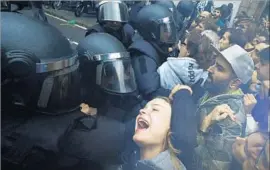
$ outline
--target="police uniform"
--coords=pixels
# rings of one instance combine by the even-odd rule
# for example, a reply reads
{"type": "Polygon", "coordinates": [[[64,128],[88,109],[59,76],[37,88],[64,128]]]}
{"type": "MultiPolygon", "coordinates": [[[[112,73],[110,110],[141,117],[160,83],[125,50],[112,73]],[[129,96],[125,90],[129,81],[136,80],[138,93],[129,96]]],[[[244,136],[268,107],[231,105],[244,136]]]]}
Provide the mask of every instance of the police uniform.
{"type": "Polygon", "coordinates": [[[145,99],[149,100],[157,96],[168,96],[170,92],[160,87],[159,75],[157,72],[157,68],[165,61],[169,53],[167,48],[172,47],[178,42],[177,27],[176,27],[172,12],[167,8],[157,4],[152,4],[154,5],[149,5],[140,10],[137,17],[138,23],[138,32],[133,39],[134,41],[129,48],[132,58],[132,64],[134,69],[139,92],[145,99]]]}
{"type": "Polygon", "coordinates": [[[97,22],[99,23],[87,29],[87,31],[85,35],[86,36],[93,33],[99,32],[104,33],[108,33],[114,36],[125,45],[126,49],[131,43],[133,34],[134,34],[134,30],[131,25],[127,24],[129,18],[128,9],[127,5],[123,2],[113,1],[114,2],[105,1],[101,1],[98,6],[97,9],[97,22]],[[111,26],[107,26],[106,23],[109,22],[114,22],[122,24],[119,28],[112,28],[111,26]]]}
{"type": "Polygon", "coordinates": [[[22,170],[43,169],[52,169],[56,170],[61,169],[78,169],[81,160],[74,158],[70,159],[59,152],[58,145],[59,140],[74,119],[84,116],[78,109],[81,101],[80,93],[79,64],[77,58],[77,54],[73,51],[69,42],[57,29],[49,25],[27,17],[17,13],[7,12],[2,12],[1,15],[1,69],[2,75],[1,82],[2,96],[4,100],[1,107],[2,115],[1,151],[2,169],[18,169],[22,170]]]}
{"type": "Polygon", "coordinates": [[[137,92],[137,87],[129,53],[118,39],[106,33],[94,33],[96,34],[91,34],[84,38],[79,44],[77,48],[81,65],[80,66],[82,73],[82,84],[84,88],[84,93],[83,97],[86,104],[87,103],[92,107],[98,108],[98,115],[107,115],[120,121],[128,120],[131,117],[137,116],[142,101],[137,92]]]}

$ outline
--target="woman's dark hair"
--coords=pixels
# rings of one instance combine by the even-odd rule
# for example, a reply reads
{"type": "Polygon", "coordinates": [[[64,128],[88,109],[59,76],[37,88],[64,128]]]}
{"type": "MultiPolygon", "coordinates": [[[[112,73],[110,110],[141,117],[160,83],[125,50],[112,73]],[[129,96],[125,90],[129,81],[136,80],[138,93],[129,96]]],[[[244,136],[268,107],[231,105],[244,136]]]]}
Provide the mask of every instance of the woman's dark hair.
{"type": "Polygon", "coordinates": [[[194,58],[197,54],[199,51],[199,47],[201,40],[201,35],[199,31],[195,30],[193,30],[187,37],[187,49],[189,53],[190,57],[194,58]]]}
{"type": "Polygon", "coordinates": [[[212,50],[211,45],[212,43],[210,39],[205,36],[202,36],[199,31],[195,30],[190,33],[190,34],[187,38],[187,49],[189,53],[189,57],[194,58],[197,62],[199,65],[199,67],[205,70],[210,66],[212,65],[215,58],[213,54],[214,54],[212,50]]]}
{"type": "Polygon", "coordinates": [[[243,48],[244,48],[248,41],[246,37],[245,36],[245,35],[241,29],[230,28],[229,30],[228,28],[226,32],[229,32],[230,34],[229,38],[230,44],[234,44],[238,45],[243,48]]]}

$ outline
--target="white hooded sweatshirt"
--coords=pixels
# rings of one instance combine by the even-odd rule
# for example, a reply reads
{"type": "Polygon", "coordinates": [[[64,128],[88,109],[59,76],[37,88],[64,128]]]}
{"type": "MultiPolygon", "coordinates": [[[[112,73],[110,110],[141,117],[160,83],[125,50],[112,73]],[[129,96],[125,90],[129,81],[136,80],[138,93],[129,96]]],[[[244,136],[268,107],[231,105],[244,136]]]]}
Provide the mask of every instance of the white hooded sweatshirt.
{"type": "Polygon", "coordinates": [[[208,77],[208,72],[201,69],[195,59],[187,57],[175,58],[169,57],[166,62],[165,62],[158,68],[158,72],[160,76],[160,81],[161,85],[163,88],[171,90],[175,85],[179,84],[190,85],[188,86],[195,84],[199,79],[203,78],[203,81],[201,85],[203,85],[205,81],[208,77]]]}

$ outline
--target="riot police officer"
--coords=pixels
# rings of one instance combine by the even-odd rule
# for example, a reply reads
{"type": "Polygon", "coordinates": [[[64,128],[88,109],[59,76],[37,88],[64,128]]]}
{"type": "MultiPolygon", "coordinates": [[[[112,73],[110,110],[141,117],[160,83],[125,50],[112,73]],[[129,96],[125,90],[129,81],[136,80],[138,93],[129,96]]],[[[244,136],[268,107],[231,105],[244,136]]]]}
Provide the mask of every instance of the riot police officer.
{"type": "Polygon", "coordinates": [[[97,22],[99,23],[87,29],[87,31],[85,35],[86,36],[92,33],[99,32],[105,32],[110,34],[114,36],[119,40],[127,47],[131,44],[133,33],[134,35],[134,29],[128,24],[127,24],[129,16],[128,9],[127,5],[123,2],[119,1],[101,1],[97,6],[97,22]]]}
{"type": "Polygon", "coordinates": [[[173,14],[173,16],[175,20],[178,32],[179,31],[180,31],[183,25],[183,22],[184,18],[178,11],[173,1],[167,0],[159,0],[157,1],[153,1],[152,4],[158,4],[166,7],[170,9],[170,10],[173,14]]]}
{"type": "MultiPolygon", "coordinates": [[[[177,31],[179,34],[183,26],[183,22],[184,18],[178,11],[176,8],[175,3],[174,5],[173,1],[165,0],[159,0],[157,1],[153,1],[152,4],[157,4],[167,7],[173,14],[174,19],[176,23],[177,29],[177,31]]],[[[169,54],[169,57],[178,57],[179,53],[179,49],[177,45],[176,48],[175,46],[169,54]]]]}
{"type": "Polygon", "coordinates": [[[80,67],[82,76],[83,96],[84,102],[95,108],[98,108],[98,115],[104,115],[121,121],[125,121],[137,116],[138,112],[141,107],[141,103],[142,101],[138,94],[133,70],[129,53],[119,40],[107,33],[94,33],[84,38],[79,44],[77,48],[80,62],[80,67]]]}
{"type": "MultiPolygon", "coordinates": [[[[195,13],[196,14],[197,13],[195,7],[196,9],[196,4],[192,2],[194,1],[188,0],[182,0],[178,3],[177,7],[177,11],[183,16],[184,20],[183,26],[179,34],[180,36],[180,40],[183,41],[184,41],[186,30],[188,30],[190,27],[193,21],[196,17],[195,13]]],[[[196,2],[199,3],[199,1],[196,2]]]]}
{"type": "Polygon", "coordinates": [[[80,160],[74,159],[68,160],[58,152],[58,140],[64,133],[70,123],[75,119],[84,115],[78,110],[81,101],[80,94],[80,86],[79,63],[77,59],[77,54],[73,51],[69,42],[56,28],[18,13],[6,12],[1,12],[1,69],[2,75],[1,79],[2,99],[2,128],[1,135],[2,139],[1,148],[2,168],[18,169],[23,170],[42,169],[46,170],[51,169],[64,169],[76,167],[80,160]]]}
{"type": "MultiPolygon", "coordinates": [[[[100,162],[104,165],[121,162],[118,157],[126,145],[133,146],[132,137],[134,132],[135,118],[145,103],[138,95],[136,85],[133,69],[131,63],[131,59],[128,52],[120,41],[111,35],[106,33],[95,33],[87,36],[79,43],[77,48],[79,61],[80,61],[81,83],[83,87],[83,102],[88,104],[89,106],[97,108],[97,110],[94,128],[87,128],[92,124],[85,126],[78,126],[76,122],[67,131],[60,142],[60,149],[67,154],[82,158],[83,159],[92,160],[96,162],[100,162]],[[80,141],[80,145],[75,145],[76,141],[80,141]],[[106,143],[108,137],[110,144],[106,143]]],[[[88,116],[81,119],[84,122],[88,122],[88,116]]]]}
{"type": "Polygon", "coordinates": [[[131,5],[129,13],[130,17],[129,18],[129,23],[135,30],[137,25],[136,23],[137,17],[137,16],[139,12],[143,7],[147,5],[147,0],[142,0],[140,1],[131,1],[129,2],[131,5]]]}
{"type": "Polygon", "coordinates": [[[169,53],[169,49],[177,44],[179,40],[178,38],[177,29],[173,16],[172,12],[167,8],[157,4],[153,4],[144,7],[138,14],[137,19],[138,20],[137,27],[138,34],[134,35],[134,41],[129,48],[130,53],[131,51],[132,61],[133,67],[135,72],[136,80],[140,94],[146,99],[150,99],[157,95],[168,96],[168,91],[160,87],[160,83],[159,76],[157,72],[157,68],[165,61],[169,53]]]}

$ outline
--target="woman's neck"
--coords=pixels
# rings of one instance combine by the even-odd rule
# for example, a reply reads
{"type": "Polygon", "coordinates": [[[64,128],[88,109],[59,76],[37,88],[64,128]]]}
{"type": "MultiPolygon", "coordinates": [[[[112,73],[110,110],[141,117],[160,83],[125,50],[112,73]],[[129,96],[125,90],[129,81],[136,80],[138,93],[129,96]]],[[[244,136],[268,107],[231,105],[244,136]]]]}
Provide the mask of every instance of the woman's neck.
{"type": "Polygon", "coordinates": [[[145,146],[147,147],[140,148],[140,159],[142,160],[151,159],[155,157],[159,154],[165,150],[163,146],[145,146]]]}

